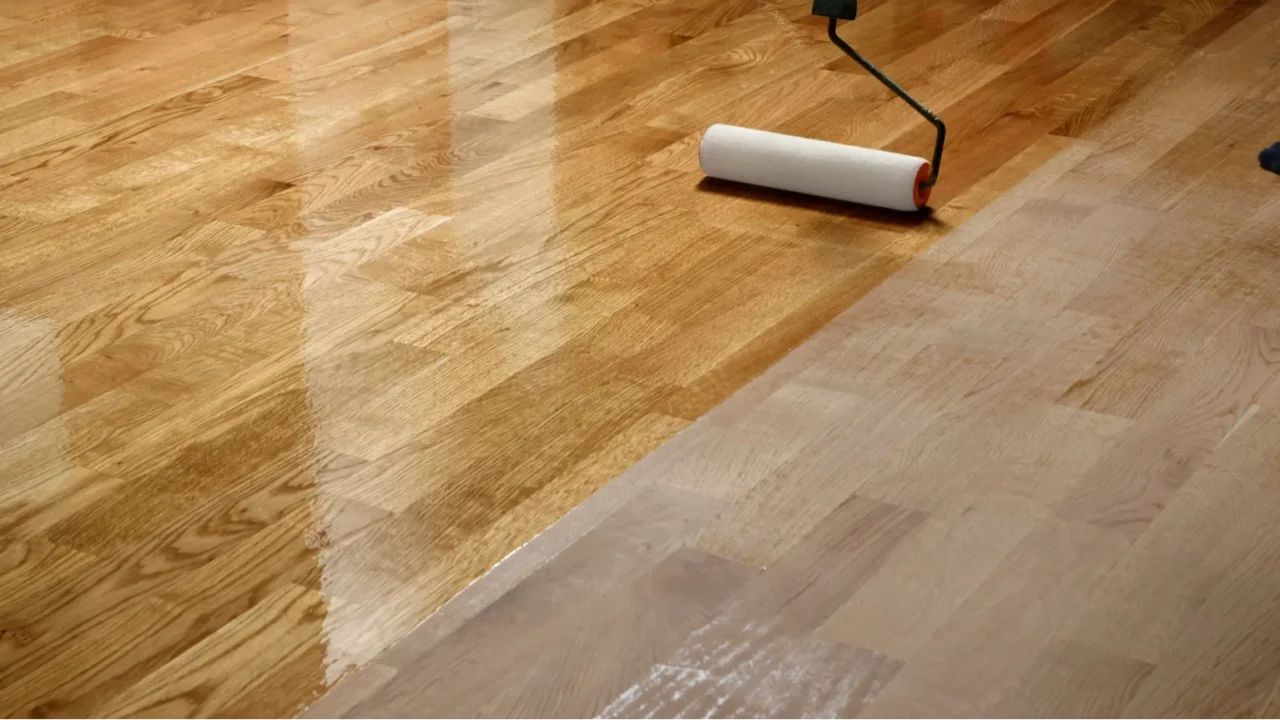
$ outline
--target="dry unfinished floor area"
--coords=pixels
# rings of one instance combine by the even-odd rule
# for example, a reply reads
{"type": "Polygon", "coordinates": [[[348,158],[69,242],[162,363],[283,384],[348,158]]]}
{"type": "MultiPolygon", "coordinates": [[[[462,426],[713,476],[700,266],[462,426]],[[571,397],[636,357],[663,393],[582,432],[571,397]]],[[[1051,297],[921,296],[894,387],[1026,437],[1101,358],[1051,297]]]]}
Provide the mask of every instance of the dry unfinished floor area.
{"type": "Polygon", "coordinates": [[[908,217],[704,181],[696,163],[701,129],[720,121],[924,155],[932,129],[833,48],[806,0],[30,0],[0,5],[0,713],[19,716],[396,715],[1278,715],[1280,701],[1280,178],[1256,168],[1256,151],[1280,138],[1280,0],[865,0],[846,38],[943,115],[952,132],[932,217],[908,217]]]}

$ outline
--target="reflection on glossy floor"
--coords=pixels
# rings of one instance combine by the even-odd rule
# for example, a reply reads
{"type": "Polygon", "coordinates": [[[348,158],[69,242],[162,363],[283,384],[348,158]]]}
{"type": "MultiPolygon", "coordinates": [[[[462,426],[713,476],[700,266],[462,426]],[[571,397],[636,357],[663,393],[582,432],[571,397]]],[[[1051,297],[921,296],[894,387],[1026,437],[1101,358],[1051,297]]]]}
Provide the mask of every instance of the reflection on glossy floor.
{"type": "MultiPolygon", "coordinates": [[[[924,153],[931,130],[828,46],[805,0],[33,0],[0,7],[0,712],[11,714],[290,715],[358,666],[369,667],[327,702],[370,712],[467,712],[465,702],[491,699],[485,710],[637,713],[716,673],[689,634],[704,624],[745,648],[862,673],[848,694],[885,713],[963,701],[982,711],[989,676],[1070,700],[1073,683],[1128,681],[1111,695],[1154,713],[1200,668],[1185,651],[1206,644],[1229,666],[1271,632],[1271,490],[1241,483],[1271,459],[1275,307],[1265,293],[1276,221],[1275,184],[1238,165],[1277,123],[1274,67],[1280,4],[1253,0],[867,0],[849,39],[947,116],[953,135],[934,219],[922,222],[698,183],[696,138],[713,120],[924,153]],[[472,581],[873,290],[831,329],[532,544],[401,644],[415,626],[472,581]],[[568,625],[594,630],[554,657],[529,653],[568,625]],[[581,675],[593,641],[635,651],[581,675]],[[472,685],[514,671],[523,679],[497,694],[463,694],[472,685]],[[522,629],[509,656],[475,634],[522,629]],[[568,554],[543,562],[615,507],[622,507],[568,554]],[[959,690],[946,669],[978,652],[996,653],[991,665],[966,661],[959,690]],[[438,695],[417,681],[463,668],[438,695]],[[1220,541],[1198,557],[1185,525],[1220,541]],[[942,237],[932,256],[876,287],[942,237]],[[774,612],[801,586],[796,613],[774,612]],[[1010,638],[978,644],[997,622],[1010,638]]],[[[1271,663],[1238,681],[1273,703],[1271,663]]]]}
{"type": "Polygon", "coordinates": [[[1257,168],[1255,156],[1280,126],[1280,3],[1269,2],[1193,30],[1154,20],[1129,37],[1128,56],[1156,47],[1190,48],[1163,77],[878,287],[758,379],[639,463],[310,709],[311,716],[733,716],[1049,717],[1276,716],[1280,711],[1280,288],[1280,178],[1257,168]]]}

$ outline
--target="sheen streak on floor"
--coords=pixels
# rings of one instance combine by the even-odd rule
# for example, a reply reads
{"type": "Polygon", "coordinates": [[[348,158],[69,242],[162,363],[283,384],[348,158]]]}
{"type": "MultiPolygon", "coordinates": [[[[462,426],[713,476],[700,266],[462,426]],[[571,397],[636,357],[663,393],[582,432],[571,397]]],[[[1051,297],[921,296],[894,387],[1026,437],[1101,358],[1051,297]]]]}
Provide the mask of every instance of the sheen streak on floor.
{"type": "Polygon", "coordinates": [[[1277,184],[1250,159],[1277,128],[1280,3],[1269,0],[865,0],[845,36],[948,119],[952,135],[932,218],[911,218],[703,181],[696,144],[706,125],[721,121],[924,155],[932,129],[831,47],[804,0],[33,0],[0,6],[0,709],[7,715],[293,715],[344,680],[313,714],[988,713],[1276,713],[1274,504],[1277,331],[1277,184]]]}
{"type": "Polygon", "coordinates": [[[1178,41],[1196,50],[860,300],[757,379],[615,480],[310,709],[309,716],[918,717],[1273,716],[1280,711],[1280,529],[1280,200],[1280,178],[1256,168],[1254,157],[1280,125],[1274,72],[1280,63],[1280,3],[1235,10],[1249,19],[1203,26],[1178,41]]]}

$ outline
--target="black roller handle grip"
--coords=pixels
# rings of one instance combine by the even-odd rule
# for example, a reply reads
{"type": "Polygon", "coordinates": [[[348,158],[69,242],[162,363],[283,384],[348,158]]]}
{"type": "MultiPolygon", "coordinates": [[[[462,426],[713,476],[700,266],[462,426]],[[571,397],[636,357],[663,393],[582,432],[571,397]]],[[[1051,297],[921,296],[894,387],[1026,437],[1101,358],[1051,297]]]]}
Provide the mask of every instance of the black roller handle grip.
{"type": "Polygon", "coordinates": [[[857,13],[857,0],[814,0],[812,14],[842,20],[855,20],[857,13]]]}

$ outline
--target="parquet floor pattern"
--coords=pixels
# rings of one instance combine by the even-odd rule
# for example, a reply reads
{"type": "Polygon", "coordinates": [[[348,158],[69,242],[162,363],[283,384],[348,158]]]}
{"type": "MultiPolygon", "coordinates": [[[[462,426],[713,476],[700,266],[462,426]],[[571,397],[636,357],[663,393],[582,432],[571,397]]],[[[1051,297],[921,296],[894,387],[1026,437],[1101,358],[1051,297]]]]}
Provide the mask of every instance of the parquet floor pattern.
{"type": "Polygon", "coordinates": [[[1280,216],[1280,178],[1256,168],[1255,156],[1280,124],[1280,99],[1272,77],[1280,59],[1280,5],[1267,3],[1233,24],[1216,22],[1215,36],[962,225],[923,252],[765,373],[618,478],[313,707],[308,716],[903,717],[1271,717],[1280,711],[1280,528],[1280,216]]]}
{"type": "Polygon", "coordinates": [[[1249,654],[1269,641],[1270,488],[1256,482],[1271,461],[1275,305],[1269,299],[1277,210],[1274,178],[1255,173],[1248,157],[1276,127],[1280,4],[1256,0],[869,0],[844,35],[947,118],[952,136],[932,218],[910,218],[702,181],[695,153],[702,128],[723,122],[926,154],[931,129],[832,48],[802,0],[33,0],[0,6],[0,709],[6,715],[293,715],[340,681],[330,712],[464,713],[808,712],[779,675],[752,681],[763,692],[725,700],[706,689],[741,656],[812,671],[794,682],[875,712],[1018,708],[996,681],[1070,704],[1074,688],[1113,683],[1093,711],[1226,707],[1260,713],[1273,706],[1274,666],[1249,654]],[[589,504],[502,564],[498,562],[591,497],[589,504]],[[620,662],[582,664],[607,646],[620,662]]]}

